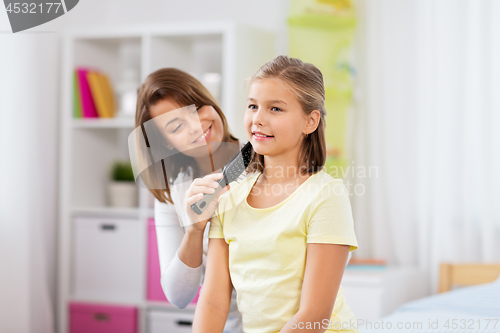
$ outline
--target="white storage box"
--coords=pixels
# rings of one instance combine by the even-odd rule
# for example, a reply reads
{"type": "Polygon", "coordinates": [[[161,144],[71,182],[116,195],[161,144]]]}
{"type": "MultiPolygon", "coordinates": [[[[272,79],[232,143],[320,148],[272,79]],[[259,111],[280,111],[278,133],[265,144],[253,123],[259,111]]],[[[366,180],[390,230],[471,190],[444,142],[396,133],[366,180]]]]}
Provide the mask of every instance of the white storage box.
{"type": "Polygon", "coordinates": [[[180,312],[152,311],[148,311],[147,318],[147,333],[192,333],[192,324],[194,317],[194,312],[180,312]]]}
{"type": "Polygon", "coordinates": [[[141,301],[143,294],[144,264],[142,260],[145,246],[144,241],[145,237],[142,225],[139,220],[100,218],[75,218],[73,228],[74,243],[72,268],[73,294],[77,299],[134,302],[141,301]]]}

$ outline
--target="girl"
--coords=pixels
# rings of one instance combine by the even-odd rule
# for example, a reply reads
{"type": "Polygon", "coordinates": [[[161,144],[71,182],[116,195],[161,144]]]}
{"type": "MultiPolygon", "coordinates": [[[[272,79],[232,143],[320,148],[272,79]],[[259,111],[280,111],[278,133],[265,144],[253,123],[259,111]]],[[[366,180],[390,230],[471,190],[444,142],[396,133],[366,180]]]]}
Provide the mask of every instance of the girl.
{"type": "MultiPolygon", "coordinates": [[[[346,188],[341,179],[334,179],[323,170],[326,157],[324,91],[322,73],[314,66],[286,56],[279,56],[259,69],[250,81],[248,105],[245,115],[245,128],[255,152],[247,170],[251,175],[220,197],[218,206],[210,226],[206,277],[195,313],[193,332],[221,332],[230,307],[231,291],[235,287],[245,333],[298,332],[319,332],[330,331],[357,332],[355,317],[345,301],[340,284],[349,253],[357,248],[350,205],[346,188]]],[[[191,186],[187,191],[186,210],[206,192],[199,187],[191,186]]]]}
{"type": "MultiPolygon", "coordinates": [[[[163,68],[149,75],[138,91],[136,119],[136,127],[143,125],[149,120],[161,118],[167,126],[156,133],[150,133],[155,128],[149,127],[147,135],[149,140],[155,135],[162,137],[166,143],[165,149],[177,152],[175,159],[176,163],[165,163],[168,182],[163,179],[162,164],[158,163],[151,166],[148,171],[141,174],[142,180],[150,186],[150,191],[155,197],[154,212],[161,272],[161,285],[168,300],[179,308],[184,308],[193,300],[204,277],[208,237],[207,223],[187,224],[183,204],[186,189],[193,179],[201,174],[209,174],[201,180],[196,180],[210,185],[220,177],[213,173],[211,163],[206,161],[206,157],[202,157],[192,154],[193,141],[216,144],[222,142],[239,145],[239,140],[229,133],[225,116],[207,89],[194,77],[180,70],[172,68],[163,68]],[[193,118],[176,117],[179,113],[171,111],[193,104],[196,106],[196,121],[188,121],[193,118]]],[[[241,316],[237,309],[235,291],[231,290],[230,297],[229,314],[226,314],[224,332],[233,333],[242,333],[241,316]]],[[[219,195],[226,191],[222,190],[219,195]]]]}

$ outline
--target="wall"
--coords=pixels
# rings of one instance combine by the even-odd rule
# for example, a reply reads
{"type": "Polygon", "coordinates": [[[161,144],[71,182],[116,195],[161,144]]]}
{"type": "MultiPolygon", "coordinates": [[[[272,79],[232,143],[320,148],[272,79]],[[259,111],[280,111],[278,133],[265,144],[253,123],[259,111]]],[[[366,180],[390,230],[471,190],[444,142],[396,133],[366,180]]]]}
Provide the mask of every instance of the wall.
{"type": "MultiPolygon", "coordinates": [[[[55,284],[56,219],[57,207],[57,135],[58,131],[57,106],[58,65],[57,58],[57,37],[55,33],[49,34],[24,34],[20,35],[0,34],[0,149],[1,153],[0,172],[2,176],[0,190],[0,333],[13,333],[35,332],[46,333],[51,332],[53,324],[52,311],[54,306],[55,284]]],[[[10,29],[3,11],[0,16],[0,30],[10,29]]]]}

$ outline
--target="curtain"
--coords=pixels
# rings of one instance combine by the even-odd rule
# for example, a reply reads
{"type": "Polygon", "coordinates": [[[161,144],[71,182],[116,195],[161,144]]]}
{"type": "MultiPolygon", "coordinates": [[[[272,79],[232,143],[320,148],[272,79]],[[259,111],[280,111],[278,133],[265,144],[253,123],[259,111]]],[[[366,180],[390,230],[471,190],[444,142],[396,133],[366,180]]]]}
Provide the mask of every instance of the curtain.
{"type": "Polygon", "coordinates": [[[351,157],[356,170],[372,167],[378,172],[350,179],[364,194],[353,194],[352,204],[359,244],[358,257],[385,258],[392,265],[413,265],[427,271],[432,293],[436,292],[440,262],[500,262],[500,245],[494,241],[500,239],[500,175],[495,171],[500,170],[500,48],[500,20],[500,1],[494,0],[477,1],[471,0],[361,0],[357,2],[360,26],[358,32],[357,57],[358,70],[356,99],[352,114],[353,123],[351,157]]]}

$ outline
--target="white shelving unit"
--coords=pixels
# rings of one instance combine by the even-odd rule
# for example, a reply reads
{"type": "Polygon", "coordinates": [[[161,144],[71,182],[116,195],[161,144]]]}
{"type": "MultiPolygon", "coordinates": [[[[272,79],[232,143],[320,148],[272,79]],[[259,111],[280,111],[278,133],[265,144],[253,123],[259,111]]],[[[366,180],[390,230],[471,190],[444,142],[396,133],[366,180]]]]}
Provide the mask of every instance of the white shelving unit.
{"type": "Polygon", "coordinates": [[[243,115],[245,108],[246,92],[243,85],[244,79],[250,76],[263,64],[275,57],[274,37],[272,33],[230,21],[204,22],[197,21],[153,26],[127,27],[104,30],[83,30],[66,32],[63,41],[61,70],[62,78],[61,82],[60,173],[58,276],[58,314],[57,327],[59,333],[69,332],[68,303],[72,301],[134,306],[138,308],[139,318],[138,333],[146,333],[146,312],[151,309],[169,311],[195,311],[192,305],[182,310],[161,302],[154,302],[146,300],[147,222],[153,215],[151,195],[148,190],[140,188],[138,206],[134,208],[115,208],[107,206],[106,187],[110,165],[115,158],[128,159],[127,137],[134,128],[134,118],[94,119],[73,119],[73,72],[76,66],[86,66],[98,68],[108,74],[113,84],[118,83],[119,75],[124,68],[134,68],[140,75],[141,82],[152,72],[163,67],[175,67],[199,77],[204,73],[211,72],[220,73],[222,78],[220,105],[228,120],[229,126],[235,136],[246,140],[243,129],[243,115]],[[135,236],[140,248],[141,263],[136,269],[142,271],[140,282],[142,297],[131,300],[125,300],[84,295],[75,295],[73,266],[75,250],[74,237],[74,218],[130,219],[139,225],[141,231],[135,236]]]}

